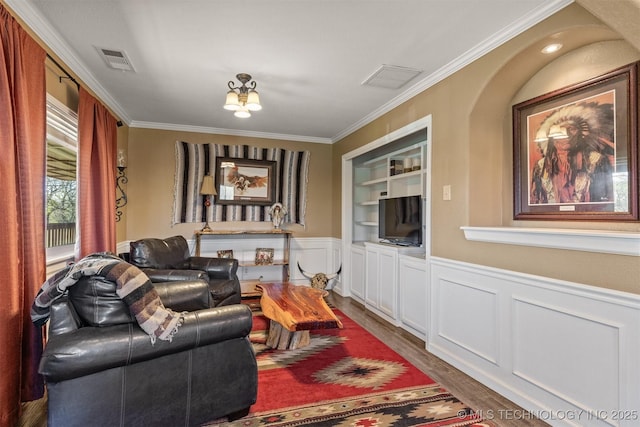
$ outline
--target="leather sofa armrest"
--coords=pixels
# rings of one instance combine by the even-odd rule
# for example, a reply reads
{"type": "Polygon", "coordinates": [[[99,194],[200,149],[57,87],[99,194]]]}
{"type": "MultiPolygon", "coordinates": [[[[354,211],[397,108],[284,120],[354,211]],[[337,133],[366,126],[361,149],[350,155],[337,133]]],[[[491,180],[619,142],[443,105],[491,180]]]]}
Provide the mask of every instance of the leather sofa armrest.
{"type": "Polygon", "coordinates": [[[68,297],[66,294],[51,303],[50,319],[48,331],[49,336],[71,332],[80,328],[82,322],[70,301],[69,302],[68,297]]]}
{"type": "Polygon", "coordinates": [[[228,258],[198,257],[189,257],[189,267],[192,269],[205,271],[211,279],[233,279],[237,276],[238,263],[238,259],[228,258]]]}
{"type": "Polygon", "coordinates": [[[164,282],[158,282],[153,284],[164,306],[178,312],[187,311],[195,311],[209,308],[211,304],[210,300],[211,296],[209,289],[208,282],[204,280],[184,280],[186,281],[164,282]]]}
{"type": "Polygon", "coordinates": [[[248,306],[239,304],[197,311],[184,314],[183,324],[170,342],[158,340],[152,345],[149,336],[135,323],[103,327],[84,327],[72,332],[52,337],[47,344],[40,362],[39,371],[48,382],[58,382],[91,374],[113,368],[134,364],[175,353],[230,340],[243,339],[250,345],[247,338],[252,326],[252,314],[248,306]]]}
{"type": "Polygon", "coordinates": [[[209,280],[209,276],[205,271],[196,269],[163,269],[141,268],[141,269],[149,278],[154,284],[158,282],[171,282],[189,280],[202,280],[208,282],[209,280]]]}

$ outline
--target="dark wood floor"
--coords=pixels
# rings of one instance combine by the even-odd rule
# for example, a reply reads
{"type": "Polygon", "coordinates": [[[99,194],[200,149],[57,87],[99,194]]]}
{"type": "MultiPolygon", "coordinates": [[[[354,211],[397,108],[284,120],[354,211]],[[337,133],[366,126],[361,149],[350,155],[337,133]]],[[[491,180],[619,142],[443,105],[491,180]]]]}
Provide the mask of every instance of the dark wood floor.
{"type": "MultiPolygon", "coordinates": [[[[462,372],[426,351],[424,342],[399,328],[393,326],[367,311],[359,304],[348,298],[343,298],[333,293],[327,298],[333,305],[382,341],[465,403],[477,411],[487,414],[493,413],[492,421],[499,427],[536,427],[549,426],[543,421],[532,419],[528,416],[523,416],[523,410],[512,402],[499,395],[462,372]]],[[[46,427],[46,398],[40,400],[23,404],[23,415],[19,423],[19,427],[46,427]]]]}

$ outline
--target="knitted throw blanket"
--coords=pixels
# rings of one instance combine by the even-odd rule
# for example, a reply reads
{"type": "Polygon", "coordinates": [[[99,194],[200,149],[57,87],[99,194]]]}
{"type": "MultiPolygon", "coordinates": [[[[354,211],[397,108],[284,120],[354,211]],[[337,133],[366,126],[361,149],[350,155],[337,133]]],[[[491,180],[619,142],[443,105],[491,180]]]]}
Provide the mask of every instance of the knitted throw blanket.
{"type": "Polygon", "coordinates": [[[43,326],[49,318],[51,304],[58,298],[62,296],[69,287],[75,285],[81,277],[96,275],[116,283],[116,293],[128,306],[140,327],[149,335],[153,344],[157,338],[164,340],[171,341],[174,335],[182,324],[182,318],[181,314],[165,308],[150,280],[141,270],[114,255],[105,253],[98,253],[90,255],[58,272],[48,279],[42,286],[36,297],[31,309],[32,322],[37,326],[43,326]]]}

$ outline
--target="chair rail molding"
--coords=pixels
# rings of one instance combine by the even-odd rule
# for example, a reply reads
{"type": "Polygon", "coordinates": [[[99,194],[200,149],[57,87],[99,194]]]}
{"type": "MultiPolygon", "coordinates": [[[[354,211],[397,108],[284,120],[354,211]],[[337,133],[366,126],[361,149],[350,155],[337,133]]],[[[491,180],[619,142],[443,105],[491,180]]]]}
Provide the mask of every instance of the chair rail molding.
{"type": "Polygon", "coordinates": [[[461,228],[467,240],[472,241],[540,247],[612,254],[632,256],[640,256],[640,233],[633,232],[598,230],[537,228],[501,227],[482,227],[462,226],[461,228]]]}

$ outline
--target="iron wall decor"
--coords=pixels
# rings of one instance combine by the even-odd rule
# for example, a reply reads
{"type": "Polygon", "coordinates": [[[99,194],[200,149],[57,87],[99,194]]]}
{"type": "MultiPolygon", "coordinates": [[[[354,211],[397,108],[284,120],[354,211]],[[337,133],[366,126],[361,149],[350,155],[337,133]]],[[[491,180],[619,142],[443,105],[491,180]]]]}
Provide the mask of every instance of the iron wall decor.
{"type": "Polygon", "coordinates": [[[638,221],[638,169],[638,63],[633,63],[587,81],[551,92],[513,106],[514,194],[514,220],[539,220],[638,221]]]}
{"type": "Polygon", "coordinates": [[[125,173],[127,167],[118,165],[117,168],[118,172],[116,177],[116,181],[117,197],[115,202],[116,212],[116,217],[115,221],[118,222],[120,221],[123,213],[121,208],[127,205],[127,195],[124,189],[123,185],[127,184],[128,179],[125,173]]]}
{"type": "Polygon", "coordinates": [[[216,204],[223,204],[244,205],[248,204],[259,205],[271,205],[275,200],[275,175],[276,161],[244,159],[240,158],[217,157],[216,162],[216,188],[218,192],[216,199],[216,204]]]}

